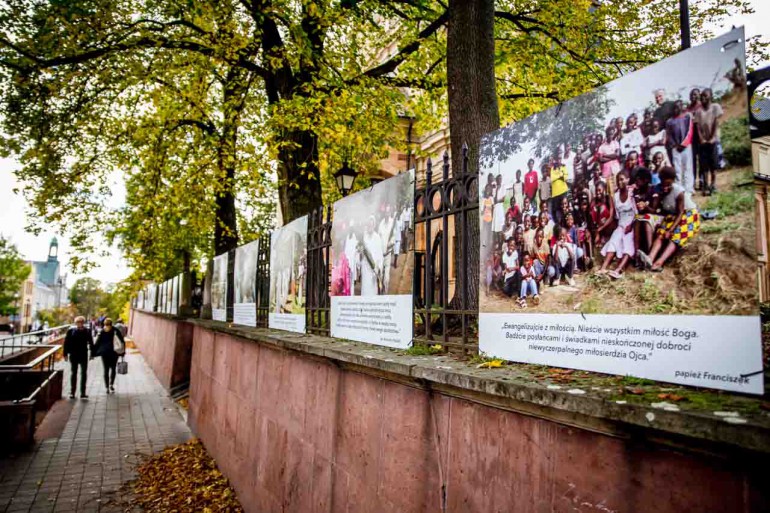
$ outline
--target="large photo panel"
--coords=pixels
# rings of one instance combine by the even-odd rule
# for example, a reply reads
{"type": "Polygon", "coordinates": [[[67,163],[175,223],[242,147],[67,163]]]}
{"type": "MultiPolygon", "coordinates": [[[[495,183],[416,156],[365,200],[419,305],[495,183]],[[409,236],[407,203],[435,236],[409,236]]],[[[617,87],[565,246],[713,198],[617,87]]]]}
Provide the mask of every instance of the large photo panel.
{"type": "Polygon", "coordinates": [[[233,323],[243,325],[256,327],[256,276],[259,247],[259,240],[255,240],[247,244],[236,248],[235,252],[234,273],[234,290],[233,323]]]}
{"type": "Polygon", "coordinates": [[[412,340],[413,234],[414,170],[410,170],[336,202],[334,206],[334,218],[332,234],[331,336],[399,348],[407,348],[412,340]]]}
{"type": "Polygon", "coordinates": [[[270,328],[284,330],[301,333],[305,332],[306,273],[307,267],[307,232],[308,220],[307,216],[303,216],[274,231],[271,235],[270,258],[270,306],[268,320],[270,328]]]}
{"type": "Polygon", "coordinates": [[[217,256],[213,259],[213,271],[211,279],[211,297],[212,319],[216,321],[227,322],[227,281],[228,259],[228,253],[224,253],[217,256]]]}
{"type": "Polygon", "coordinates": [[[763,386],[756,265],[756,229],[751,168],[733,165],[728,159],[735,148],[749,145],[744,29],[739,29],[626,76],[483,137],[480,151],[479,200],[480,243],[479,341],[482,352],[516,361],[569,367],[749,393],[762,393],[763,386]]]}
{"type": "Polygon", "coordinates": [[[180,280],[180,276],[175,276],[171,281],[171,290],[170,313],[177,316],[178,311],[180,280]]]}

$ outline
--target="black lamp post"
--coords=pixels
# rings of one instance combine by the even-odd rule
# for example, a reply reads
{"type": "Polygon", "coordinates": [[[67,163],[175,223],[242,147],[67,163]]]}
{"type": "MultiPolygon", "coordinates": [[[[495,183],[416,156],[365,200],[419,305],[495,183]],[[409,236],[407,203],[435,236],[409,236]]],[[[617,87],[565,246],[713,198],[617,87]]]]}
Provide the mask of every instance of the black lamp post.
{"type": "Polygon", "coordinates": [[[350,167],[347,161],[345,161],[342,166],[334,175],[337,186],[342,196],[345,197],[351,192],[355,179],[358,174],[355,170],[350,167]]]}
{"type": "Polygon", "coordinates": [[[690,22],[689,13],[689,5],[688,0],[680,0],[680,24],[681,46],[681,50],[685,50],[691,48],[690,22]]]}

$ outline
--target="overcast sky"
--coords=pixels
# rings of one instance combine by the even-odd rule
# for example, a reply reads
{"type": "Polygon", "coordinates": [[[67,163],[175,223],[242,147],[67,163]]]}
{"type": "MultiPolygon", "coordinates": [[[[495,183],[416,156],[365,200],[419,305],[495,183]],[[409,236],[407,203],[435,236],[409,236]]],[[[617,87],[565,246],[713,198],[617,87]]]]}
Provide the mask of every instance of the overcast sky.
{"type": "MultiPolygon", "coordinates": [[[[33,260],[42,260],[46,258],[50,240],[55,234],[58,238],[60,259],[66,264],[69,260],[71,249],[68,238],[49,230],[35,236],[24,231],[27,221],[26,202],[22,196],[13,194],[13,189],[19,187],[12,172],[18,165],[12,160],[0,159],[0,233],[11,238],[25,258],[33,260]]],[[[770,0],[750,0],[756,12],[750,16],[734,16],[726,19],[721,25],[711,27],[717,35],[726,32],[733,26],[745,26],[746,36],[762,35],[765,40],[770,39],[770,0]]],[[[116,282],[128,276],[130,272],[117,251],[113,251],[112,256],[96,258],[98,267],[90,272],[89,275],[105,283],[116,282]]],[[[122,195],[122,185],[118,183],[110,184],[118,195],[122,195]]],[[[70,272],[68,282],[70,286],[76,277],[70,272]]]]}

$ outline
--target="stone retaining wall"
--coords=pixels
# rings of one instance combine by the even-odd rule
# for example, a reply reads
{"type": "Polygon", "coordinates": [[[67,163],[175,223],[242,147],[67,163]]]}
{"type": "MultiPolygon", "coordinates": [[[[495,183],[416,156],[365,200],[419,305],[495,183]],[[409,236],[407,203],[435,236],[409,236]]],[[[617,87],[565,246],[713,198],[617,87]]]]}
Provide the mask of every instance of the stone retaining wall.
{"type": "Polygon", "coordinates": [[[394,351],[309,336],[283,334],[266,330],[233,329],[222,323],[194,320],[189,422],[231,482],[247,512],[518,512],[599,512],[766,511],[770,502],[766,479],[768,431],[761,426],[736,426],[679,414],[680,420],[662,411],[651,417],[631,404],[621,410],[597,407],[588,396],[523,388],[481,381],[472,373],[452,375],[451,365],[427,357],[407,359],[394,351]]]}
{"type": "Polygon", "coordinates": [[[167,390],[190,380],[190,374],[193,338],[192,334],[193,326],[180,319],[171,316],[132,310],[132,318],[130,324],[130,334],[145,360],[161,383],[167,390]]]}

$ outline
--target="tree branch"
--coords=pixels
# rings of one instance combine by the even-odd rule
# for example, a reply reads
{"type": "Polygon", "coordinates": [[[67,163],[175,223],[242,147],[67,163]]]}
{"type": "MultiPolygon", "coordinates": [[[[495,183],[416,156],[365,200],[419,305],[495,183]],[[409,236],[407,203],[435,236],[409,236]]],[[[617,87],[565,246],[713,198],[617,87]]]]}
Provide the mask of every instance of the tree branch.
{"type": "Polygon", "coordinates": [[[67,65],[80,64],[125,51],[156,48],[187,51],[193,52],[207,57],[220,58],[229,64],[238,66],[256,73],[265,78],[269,73],[266,69],[240,55],[237,59],[228,60],[218,55],[214,49],[197,42],[181,40],[174,40],[164,37],[153,38],[144,36],[135,39],[71,55],[55,57],[47,59],[36,56],[28,52],[23,51],[3,38],[0,38],[0,43],[7,46],[33,62],[38,69],[46,69],[67,65]]]}
{"type": "Polygon", "coordinates": [[[558,91],[549,91],[551,92],[539,93],[531,93],[527,92],[521,93],[513,93],[500,95],[500,98],[509,100],[525,98],[542,98],[551,99],[559,101],[558,91]]]}
{"type": "Polygon", "coordinates": [[[408,56],[416,52],[420,47],[423,41],[438,31],[441,27],[445,25],[449,18],[448,9],[420,32],[415,40],[405,46],[395,55],[388,60],[364,72],[363,75],[370,78],[377,78],[390,73],[396,70],[400,64],[404,62],[408,56]]]}
{"type": "Polygon", "coordinates": [[[181,127],[189,126],[193,126],[198,128],[209,135],[216,135],[216,129],[213,125],[199,120],[189,119],[178,120],[174,126],[170,127],[169,131],[173,131],[181,127]]]}

